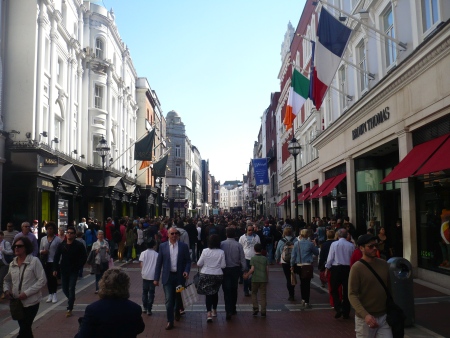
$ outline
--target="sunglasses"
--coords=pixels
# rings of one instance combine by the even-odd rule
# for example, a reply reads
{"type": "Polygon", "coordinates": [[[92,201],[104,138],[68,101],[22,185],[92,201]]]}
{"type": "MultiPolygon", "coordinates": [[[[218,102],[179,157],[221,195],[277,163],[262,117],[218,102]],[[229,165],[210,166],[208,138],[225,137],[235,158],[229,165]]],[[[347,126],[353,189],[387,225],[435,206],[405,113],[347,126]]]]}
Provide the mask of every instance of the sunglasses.
{"type": "Polygon", "coordinates": [[[22,245],[18,244],[19,245],[13,245],[12,247],[13,249],[20,248],[24,247],[26,245],[22,245]]]}
{"type": "Polygon", "coordinates": [[[372,244],[370,245],[366,245],[366,247],[370,248],[368,249],[378,248],[378,244],[372,244]]]}
{"type": "Polygon", "coordinates": [[[168,234],[172,235],[178,235],[181,233],[177,232],[172,232],[168,234]]]}

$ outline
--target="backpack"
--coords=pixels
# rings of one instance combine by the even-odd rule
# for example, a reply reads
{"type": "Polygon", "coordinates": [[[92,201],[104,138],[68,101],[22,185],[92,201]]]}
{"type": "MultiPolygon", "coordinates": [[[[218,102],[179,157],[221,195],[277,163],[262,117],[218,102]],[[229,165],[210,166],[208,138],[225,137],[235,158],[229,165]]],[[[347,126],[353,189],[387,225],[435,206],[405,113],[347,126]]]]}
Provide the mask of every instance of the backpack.
{"type": "Polygon", "coordinates": [[[289,263],[290,263],[293,249],[294,247],[294,243],[291,241],[285,238],[280,239],[285,243],[283,247],[281,257],[284,262],[289,263]]]}
{"type": "Polygon", "coordinates": [[[122,236],[120,232],[120,230],[116,229],[113,233],[113,235],[112,236],[115,243],[118,243],[122,241],[122,236]]]}
{"type": "Polygon", "coordinates": [[[270,243],[272,242],[271,229],[272,228],[264,226],[262,229],[263,234],[265,238],[266,243],[270,243]]]}

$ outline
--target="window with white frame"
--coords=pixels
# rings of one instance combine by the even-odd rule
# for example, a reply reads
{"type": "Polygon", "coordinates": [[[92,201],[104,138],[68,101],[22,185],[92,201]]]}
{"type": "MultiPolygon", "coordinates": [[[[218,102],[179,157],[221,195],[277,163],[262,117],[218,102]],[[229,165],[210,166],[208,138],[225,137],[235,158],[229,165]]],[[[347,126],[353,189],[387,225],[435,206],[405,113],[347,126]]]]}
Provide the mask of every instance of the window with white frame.
{"type": "Polygon", "coordinates": [[[175,157],[181,157],[181,147],[180,145],[176,145],[175,148],[175,157]]]}
{"type": "Polygon", "coordinates": [[[54,143],[53,144],[54,149],[59,149],[59,147],[61,140],[61,136],[62,122],[57,116],[54,121],[54,138],[51,140],[55,141],[50,143],[54,143]]]}
{"type": "Polygon", "coordinates": [[[360,91],[363,92],[368,89],[368,82],[367,67],[366,52],[364,40],[360,40],[362,41],[357,45],[356,50],[357,48],[358,66],[359,66],[361,70],[359,70],[359,79],[360,91]]]}
{"type": "Polygon", "coordinates": [[[180,165],[176,165],[175,176],[179,176],[177,177],[181,176],[181,167],[180,165]]]}
{"type": "Polygon", "coordinates": [[[338,71],[339,90],[340,92],[340,102],[341,114],[347,105],[346,94],[346,77],[345,66],[341,66],[338,71]]]}
{"type": "MultiPolygon", "coordinates": [[[[391,37],[391,38],[395,38],[394,19],[392,9],[390,6],[385,12],[383,16],[383,27],[385,34],[391,37]]],[[[397,56],[397,52],[395,44],[391,39],[385,38],[385,60],[387,68],[391,66],[395,61],[397,56]]]]}
{"type": "Polygon", "coordinates": [[[103,136],[98,135],[94,135],[93,138],[93,143],[92,143],[94,148],[93,151],[94,158],[93,159],[94,165],[99,166],[103,165],[102,164],[102,160],[99,154],[97,153],[96,148],[100,141],[102,137],[103,136]]]}
{"type": "Polygon", "coordinates": [[[103,87],[99,85],[95,85],[94,105],[95,108],[101,109],[104,107],[102,106],[103,100],[103,87]]]}
{"type": "Polygon", "coordinates": [[[104,44],[102,39],[101,38],[97,38],[96,40],[95,47],[95,54],[96,58],[103,59],[104,51],[104,44]]]}
{"type": "Polygon", "coordinates": [[[422,17],[423,31],[424,33],[434,26],[439,20],[439,15],[438,0],[421,0],[422,17]]]}
{"type": "Polygon", "coordinates": [[[63,63],[62,59],[58,58],[56,70],[56,75],[57,83],[60,85],[62,85],[63,81],[63,63]]]}

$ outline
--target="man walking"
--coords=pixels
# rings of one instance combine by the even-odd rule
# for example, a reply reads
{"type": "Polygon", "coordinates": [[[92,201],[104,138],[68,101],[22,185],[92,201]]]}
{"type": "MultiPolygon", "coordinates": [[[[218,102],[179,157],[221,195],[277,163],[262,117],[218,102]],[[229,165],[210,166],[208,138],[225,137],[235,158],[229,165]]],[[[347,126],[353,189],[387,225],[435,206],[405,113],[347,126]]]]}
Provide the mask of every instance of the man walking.
{"type": "Polygon", "coordinates": [[[174,320],[180,320],[180,303],[176,296],[176,287],[179,285],[185,285],[185,280],[189,279],[189,274],[191,266],[191,262],[188,245],[178,240],[179,234],[179,230],[175,227],[171,227],[168,231],[169,237],[169,241],[162,243],[159,248],[159,252],[156,265],[154,280],[154,285],[158,287],[162,269],[162,277],[161,281],[163,285],[165,296],[165,302],[168,322],[165,328],[166,330],[170,330],[174,328],[174,320]]]}
{"type": "Polygon", "coordinates": [[[236,313],[236,308],[238,289],[238,282],[241,271],[246,270],[246,261],[242,245],[239,244],[235,239],[235,227],[227,227],[226,232],[227,239],[221,242],[220,248],[225,252],[226,267],[223,270],[223,280],[222,287],[224,295],[226,315],[226,320],[230,320],[232,315],[236,313]]]}
{"type": "Polygon", "coordinates": [[[31,227],[29,222],[23,222],[21,226],[22,231],[17,234],[14,238],[13,242],[18,238],[23,236],[28,238],[31,242],[33,245],[33,253],[32,251],[33,256],[37,257],[38,253],[38,245],[36,236],[31,232],[31,227]]]}
{"type": "MultiPolygon", "coordinates": [[[[383,287],[376,278],[374,274],[362,262],[358,261],[352,267],[349,278],[349,300],[355,311],[355,325],[356,337],[383,337],[392,338],[392,332],[386,321],[386,302],[387,296],[383,287]]],[[[357,244],[363,255],[362,259],[373,268],[388,288],[390,287],[389,278],[389,266],[387,262],[381,259],[377,258],[377,237],[367,234],[358,237],[357,244]]]]}
{"type": "MultiPolygon", "coordinates": [[[[349,319],[350,305],[348,298],[348,281],[350,270],[350,259],[353,253],[355,247],[352,243],[347,241],[347,230],[342,228],[337,231],[338,241],[333,242],[331,245],[326,264],[326,269],[331,271],[331,280],[330,278],[333,299],[335,310],[336,311],[335,318],[340,318],[342,315],[344,319],[349,319]],[[342,284],[342,303],[339,296],[339,288],[342,284]]],[[[325,271],[325,276],[327,275],[328,271],[325,271]]]]}
{"type": "MultiPolygon", "coordinates": [[[[245,269],[246,271],[250,270],[250,262],[251,258],[255,255],[254,246],[257,243],[261,243],[260,239],[258,235],[254,234],[254,228],[251,222],[247,222],[246,234],[242,235],[239,239],[239,243],[243,248],[244,253],[246,262],[246,266],[245,269]]],[[[251,277],[244,280],[244,293],[246,297],[250,297],[249,291],[251,287],[251,277]]]]}
{"type": "Polygon", "coordinates": [[[86,262],[87,256],[86,250],[83,244],[76,240],[76,232],[74,227],[68,227],[66,233],[67,238],[57,248],[54,258],[53,275],[57,277],[57,272],[60,268],[61,274],[62,289],[68,300],[68,305],[66,315],[66,317],[71,317],[75,299],[75,291],[78,275],[78,271],[83,267],[86,262]]]}

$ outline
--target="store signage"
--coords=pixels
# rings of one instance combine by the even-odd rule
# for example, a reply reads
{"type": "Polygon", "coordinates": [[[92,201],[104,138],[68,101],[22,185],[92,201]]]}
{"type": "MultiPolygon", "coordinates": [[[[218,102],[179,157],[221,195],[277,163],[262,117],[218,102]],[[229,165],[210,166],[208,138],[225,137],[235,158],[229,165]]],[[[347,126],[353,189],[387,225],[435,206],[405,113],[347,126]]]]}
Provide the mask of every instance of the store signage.
{"type": "Polygon", "coordinates": [[[352,139],[354,140],[368,131],[376,127],[382,123],[390,118],[390,116],[389,107],[386,107],[378,113],[366,121],[356,128],[352,130],[352,139]]]}
{"type": "Polygon", "coordinates": [[[44,158],[44,165],[47,166],[58,166],[58,159],[56,158],[44,158]]]}

